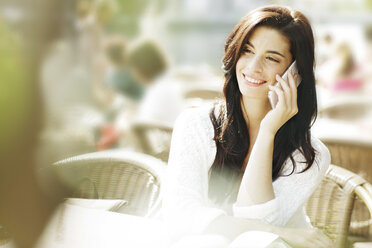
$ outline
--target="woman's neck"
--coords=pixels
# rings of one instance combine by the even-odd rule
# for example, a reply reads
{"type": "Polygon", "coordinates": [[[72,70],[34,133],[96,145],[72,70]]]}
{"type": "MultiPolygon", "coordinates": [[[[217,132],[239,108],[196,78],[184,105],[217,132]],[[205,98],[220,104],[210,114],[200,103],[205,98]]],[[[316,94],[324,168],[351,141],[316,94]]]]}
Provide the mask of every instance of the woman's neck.
{"type": "Polygon", "coordinates": [[[270,104],[268,100],[264,98],[248,98],[242,97],[241,104],[243,115],[247,124],[248,130],[253,131],[253,130],[258,132],[261,121],[265,116],[271,109],[271,108],[270,104]]]}

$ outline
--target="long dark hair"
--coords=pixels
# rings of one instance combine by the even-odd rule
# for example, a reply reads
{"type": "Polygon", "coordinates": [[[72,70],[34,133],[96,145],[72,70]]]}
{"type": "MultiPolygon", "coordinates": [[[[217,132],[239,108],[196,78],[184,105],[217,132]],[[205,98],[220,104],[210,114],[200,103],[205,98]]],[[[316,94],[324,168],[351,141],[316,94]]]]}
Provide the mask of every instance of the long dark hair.
{"type": "Polygon", "coordinates": [[[309,169],[315,160],[315,151],[311,144],[310,128],[316,117],[317,107],[314,72],[314,40],[312,30],[308,20],[301,12],[278,6],[269,6],[256,9],[242,18],[228,37],[225,44],[225,54],[223,58],[223,65],[225,81],[223,92],[225,100],[222,104],[217,105],[212,109],[210,116],[215,132],[215,140],[217,147],[217,153],[213,164],[210,170],[209,191],[209,197],[219,202],[225,201],[228,195],[231,201],[236,199],[238,179],[242,177],[242,166],[250,144],[249,136],[246,123],[244,119],[241,107],[241,94],[239,90],[235,70],[237,62],[242,52],[244,44],[248,41],[250,34],[259,26],[264,26],[272,28],[278,31],[290,40],[290,49],[293,59],[297,61],[298,71],[302,78],[297,95],[298,113],[283,125],[276,134],[274,141],[274,148],[272,166],[272,180],[274,181],[280,176],[283,165],[288,158],[292,161],[293,167],[291,174],[295,171],[295,164],[292,154],[297,148],[301,152],[305,159],[306,166],[303,172],[309,169]]]}

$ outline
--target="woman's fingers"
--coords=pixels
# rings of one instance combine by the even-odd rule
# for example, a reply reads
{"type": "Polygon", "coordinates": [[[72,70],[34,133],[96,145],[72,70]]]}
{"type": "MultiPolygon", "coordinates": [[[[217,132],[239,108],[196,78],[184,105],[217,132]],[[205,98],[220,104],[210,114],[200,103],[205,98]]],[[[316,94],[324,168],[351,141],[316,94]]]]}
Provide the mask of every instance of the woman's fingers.
{"type": "Polygon", "coordinates": [[[297,99],[297,87],[296,82],[298,75],[293,75],[292,72],[289,72],[288,75],[289,83],[292,97],[291,98],[291,103],[292,109],[295,114],[298,112],[297,99]]]}
{"type": "Polygon", "coordinates": [[[276,75],[276,78],[281,86],[283,90],[285,98],[286,106],[289,112],[292,116],[296,114],[297,114],[298,110],[297,101],[297,88],[296,83],[297,75],[295,76],[291,73],[293,72],[288,72],[288,82],[278,75],[276,75]]]}
{"type": "Polygon", "coordinates": [[[284,93],[286,106],[288,108],[290,108],[292,104],[291,103],[291,91],[289,87],[287,82],[281,77],[277,74],[276,77],[276,79],[279,83],[284,93]]]}
{"type": "Polygon", "coordinates": [[[283,90],[278,87],[269,85],[269,89],[273,91],[277,94],[278,98],[278,102],[276,107],[274,108],[282,107],[286,108],[286,102],[283,90]]]}

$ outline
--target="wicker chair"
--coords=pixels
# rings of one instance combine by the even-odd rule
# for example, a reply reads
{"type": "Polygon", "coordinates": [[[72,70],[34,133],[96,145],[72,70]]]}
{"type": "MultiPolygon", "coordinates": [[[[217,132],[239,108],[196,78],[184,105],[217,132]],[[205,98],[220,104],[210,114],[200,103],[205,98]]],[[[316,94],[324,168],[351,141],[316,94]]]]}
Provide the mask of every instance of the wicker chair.
{"type": "Polygon", "coordinates": [[[53,164],[57,174],[66,185],[73,189],[72,197],[94,199],[120,199],[127,200],[128,202],[125,208],[125,213],[140,216],[152,217],[156,214],[160,207],[160,193],[161,179],[165,167],[164,163],[157,159],[144,154],[118,150],[116,151],[107,151],[84,154],[62,160],[53,164]]]}
{"type": "Polygon", "coordinates": [[[368,209],[370,214],[372,213],[372,186],[363,178],[350,171],[334,165],[330,165],[326,175],[321,184],[309,199],[306,205],[306,210],[312,224],[322,230],[333,240],[338,248],[350,247],[348,246],[354,241],[349,239],[352,212],[354,205],[355,199],[360,199],[368,209]]]}
{"type": "Polygon", "coordinates": [[[372,98],[369,96],[361,96],[345,96],[333,99],[328,99],[326,104],[320,104],[318,112],[319,116],[323,118],[328,118],[341,120],[354,121],[369,115],[372,113],[372,108],[371,110],[372,102],[372,98]]]}
{"type": "Polygon", "coordinates": [[[320,137],[320,138],[330,151],[331,155],[332,163],[352,171],[358,174],[367,180],[367,181],[372,182],[372,141],[369,143],[363,143],[356,140],[350,140],[342,139],[342,137],[339,139],[328,137],[320,137]]]}
{"type": "Polygon", "coordinates": [[[167,163],[168,160],[171,140],[173,129],[171,125],[161,122],[157,121],[147,121],[141,120],[143,121],[137,121],[132,125],[132,129],[135,135],[138,139],[138,141],[141,147],[142,152],[150,155],[160,159],[167,163]]]}
{"type": "Polygon", "coordinates": [[[184,104],[186,108],[194,107],[198,107],[206,104],[210,104],[222,99],[223,97],[222,89],[222,85],[208,83],[206,84],[188,84],[184,89],[184,96],[185,102],[184,104]]]}
{"type": "Polygon", "coordinates": [[[218,88],[207,87],[203,87],[200,86],[196,87],[191,87],[185,90],[184,96],[186,99],[193,98],[199,98],[205,100],[210,100],[221,99],[223,95],[222,94],[222,90],[218,88]]]}
{"type": "MultiPolygon", "coordinates": [[[[356,140],[344,139],[341,137],[337,139],[325,136],[320,138],[330,151],[332,162],[357,174],[365,179],[369,182],[372,182],[372,142],[361,142],[356,140]]],[[[365,205],[361,200],[357,198],[353,210],[350,233],[356,236],[367,238],[372,238],[372,222],[367,221],[371,217],[369,212],[365,205]]]]}

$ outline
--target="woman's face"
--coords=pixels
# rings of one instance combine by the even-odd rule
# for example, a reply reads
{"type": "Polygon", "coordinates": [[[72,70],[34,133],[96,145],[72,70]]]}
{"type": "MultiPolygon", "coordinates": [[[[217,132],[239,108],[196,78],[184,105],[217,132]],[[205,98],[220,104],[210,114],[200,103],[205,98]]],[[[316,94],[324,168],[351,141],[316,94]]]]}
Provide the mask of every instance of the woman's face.
{"type": "Polygon", "coordinates": [[[251,34],[246,44],[243,44],[243,49],[237,62],[236,67],[236,76],[241,94],[246,97],[260,98],[267,97],[268,92],[269,90],[268,85],[273,85],[277,81],[275,78],[276,74],[282,75],[288,67],[292,60],[292,56],[290,52],[290,41],[283,35],[273,28],[262,26],[256,28],[251,34]]]}

